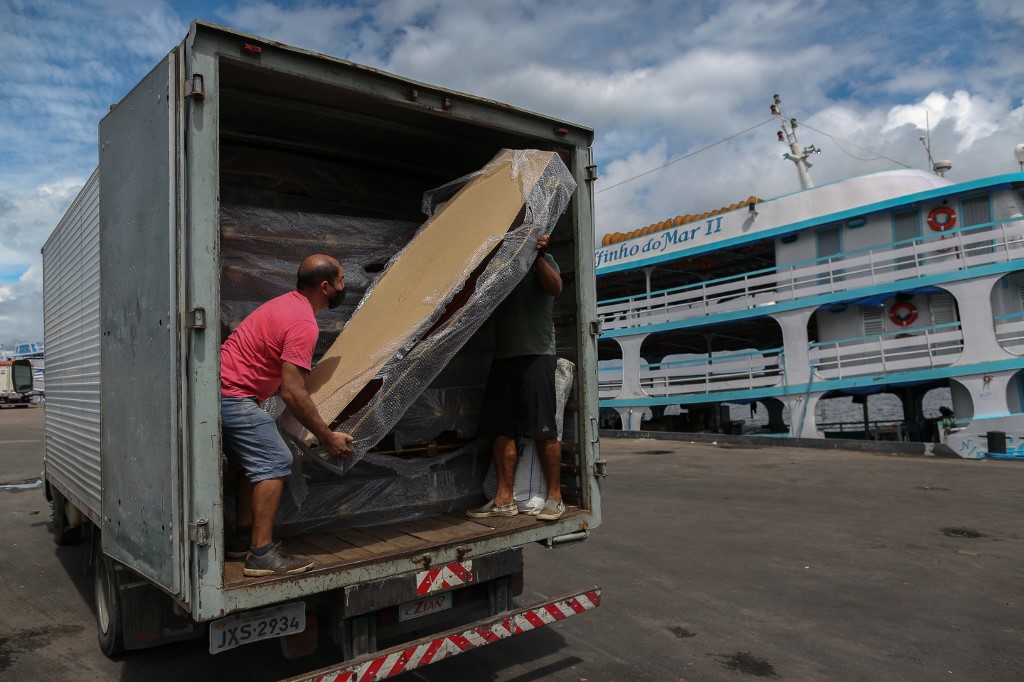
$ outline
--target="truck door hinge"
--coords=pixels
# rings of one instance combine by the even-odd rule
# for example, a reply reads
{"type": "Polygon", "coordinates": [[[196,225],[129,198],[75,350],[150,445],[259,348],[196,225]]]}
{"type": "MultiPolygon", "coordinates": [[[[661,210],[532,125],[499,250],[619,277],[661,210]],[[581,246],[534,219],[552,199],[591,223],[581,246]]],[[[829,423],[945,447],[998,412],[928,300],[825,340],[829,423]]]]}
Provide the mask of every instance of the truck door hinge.
{"type": "Polygon", "coordinates": [[[599,435],[599,424],[598,419],[594,417],[590,417],[592,432],[591,430],[592,437],[590,442],[594,450],[594,458],[593,468],[595,477],[602,478],[607,476],[607,461],[601,458],[598,446],[600,440],[599,435]]]}
{"type": "Polygon", "coordinates": [[[600,336],[603,330],[603,326],[602,321],[599,319],[590,321],[590,334],[593,336],[600,336]]]}
{"type": "Polygon", "coordinates": [[[595,181],[599,178],[598,171],[598,165],[587,165],[585,168],[585,177],[586,181],[591,182],[595,181]]]}
{"type": "Polygon", "coordinates": [[[188,320],[188,327],[201,330],[206,328],[206,313],[205,308],[198,307],[188,312],[189,319],[188,320]]]}
{"type": "Polygon", "coordinates": [[[188,98],[190,97],[199,100],[203,100],[205,95],[203,74],[192,74],[192,77],[185,82],[185,97],[188,98]]]}
{"type": "Polygon", "coordinates": [[[210,534],[209,521],[204,518],[200,518],[194,523],[188,523],[188,532],[190,541],[201,547],[207,547],[210,543],[210,534]]]}

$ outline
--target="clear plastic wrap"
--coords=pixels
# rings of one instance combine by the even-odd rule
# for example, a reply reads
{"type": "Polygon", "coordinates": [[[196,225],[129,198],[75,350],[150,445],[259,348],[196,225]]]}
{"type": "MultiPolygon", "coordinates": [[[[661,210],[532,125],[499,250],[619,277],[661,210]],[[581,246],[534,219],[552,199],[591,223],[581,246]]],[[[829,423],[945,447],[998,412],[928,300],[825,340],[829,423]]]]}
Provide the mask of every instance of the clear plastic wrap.
{"type": "Polygon", "coordinates": [[[485,439],[477,439],[452,452],[429,458],[405,458],[393,455],[371,454],[356,464],[342,477],[319,467],[307,467],[304,479],[305,497],[300,501],[289,495],[283,496],[277,519],[277,532],[284,536],[400,522],[467,508],[480,501],[483,479],[491,459],[489,442],[485,439]]]}
{"type": "Polygon", "coordinates": [[[322,252],[336,257],[345,269],[346,292],[343,303],[336,309],[323,311],[317,318],[321,333],[314,354],[314,363],[330,347],[363,296],[390,259],[409,242],[419,227],[416,223],[226,205],[222,205],[220,214],[222,263],[221,278],[221,329],[222,341],[255,309],[270,299],[295,289],[298,266],[306,256],[322,252]]]}
{"type": "MultiPolygon", "coordinates": [[[[464,305],[449,316],[444,316],[451,299],[433,301],[436,311],[414,335],[418,342],[399,351],[380,373],[386,381],[377,398],[335,428],[353,434],[355,454],[335,461],[317,450],[306,448],[294,436],[301,431],[278,397],[266,401],[262,407],[277,419],[296,455],[289,487],[278,515],[278,533],[285,535],[397,522],[463,508],[480,501],[483,480],[491,460],[489,442],[479,438],[438,456],[412,458],[401,453],[409,445],[426,443],[444,434],[448,440],[474,438],[488,365],[487,357],[468,351],[479,345],[481,354],[489,354],[489,344],[474,340],[461,355],[458,351],[479,331],[480,340],[490,328],[480,329],[495,308],[528,271],[535,257],[533,247],[540,235],[550,233],[576,187],[570,173],[558,159],[534,174],[533,151],[504,151],[484,168],[424,195],[424,211],[431,216],[463,185],[510,160],[520,187],[528,188],[524,223],[495,242],[478,246],[493,257],[478,275],[464,305]],[[397,454],[366,453],[389,433],[397,454]]],[[[422,229],[415,223],[236,206],[222,206],[221,332],[224,339],[252,310],[273,297],[294,289],[297,266],[310,253],[323,252],[336,256],[346,269],[346,301],[338,308],[318,315],[321,332],[313,358],[317,364],[384,270],[422,229]]]]}
{"type": "MultiPolygon", "coordinates": [[[[338,424],[335,428],[353,435],[353,454],[337,460],[316,449],[303,446],[300,439],[306,435],[293,416],[286,412],[278,421],[283,431],[291,435],[297,455],[309,457],[319,465],[343,475],[390,431],[409,407],[529,270],[535,258],[534,247],[539,237],[551,232],[575,189],[575,183],[568,170],[556,155],[532,150],[503,150],[481,170],[447,185],[442,195],[449,196],[452,187],[462,187],[477,178],[485,178],[511,165],[512,179],[520,184],[525,203],[521,224],[488,242],[467,245],[478,257],[471,261],[474,269],[460,271],[455,275],[447,299],[427,301],[432,313],[419,322],[419,326],[397,342],[391,339],[375,339],[372,352],[388,358],[374,376],[357,377],[361,383],[379,382],[379,387],[366,404],[338,424]]],[[[432,216],[409,245],[389,261],[386,271],[394,267],[440,212],[429,197],[425,202],[432,216]]],[[[341,413],[347,404],[321,405],[321,413],[341,413]]],[[[367,292],[355,314],[378,287],[376,282],[367,292]]]]}
{"type": "MultiPolygon", "coordinates": [[[[469,440],[454,450],[433,456],[402,456],[403,445],[424,445],[444,434],[463,441],[475,438],[484,387],[478,386],[452,388],[432,388],[424,391],[402,417],[392,432],[398,454],[374,452],[353,466],[343,478],[325,467],[304,466],[310,459],[297,454],[288,483],[289,495],[283,496],[277,522],[279,532],[286,535],[399,522],[467,507],[480,499],[483,478],[491,461],[490,444],[484,439],[469,440]]],[[[278,395],[263,402],[262,408],[276,418],[286,409],[278,395]]]]}

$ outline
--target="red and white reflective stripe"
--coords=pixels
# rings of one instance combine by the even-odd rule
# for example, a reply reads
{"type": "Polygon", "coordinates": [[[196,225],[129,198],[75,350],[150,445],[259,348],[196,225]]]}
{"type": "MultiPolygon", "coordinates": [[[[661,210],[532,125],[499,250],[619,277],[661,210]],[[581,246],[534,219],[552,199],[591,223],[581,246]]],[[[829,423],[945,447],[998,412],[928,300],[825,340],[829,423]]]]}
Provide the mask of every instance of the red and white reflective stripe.
{"type": "Polygon", "coordinates": [[[314,680],[318,682],[368,682],[388,679],[403,672],[427,665],[470,650],[485,646],[595,608],[600,605],[601,588],[594,588],[542,605],[529,607],[491,622],[473,626],[460,632],[452,632],[430,640],[422,640],[406,648],[396,648],[369,660],[353,661],[350,665],[328,671],[319,671],[307,677],[291,678],[295,680],[314,680]]]}
{"type": "Polygon", "coordinates": [[[417,574],[417,594],[426,595],[439,590],[460,586],[473,581],[472,560],[461,563],[452,563],[442,567],[427,570],[417,574]]]}

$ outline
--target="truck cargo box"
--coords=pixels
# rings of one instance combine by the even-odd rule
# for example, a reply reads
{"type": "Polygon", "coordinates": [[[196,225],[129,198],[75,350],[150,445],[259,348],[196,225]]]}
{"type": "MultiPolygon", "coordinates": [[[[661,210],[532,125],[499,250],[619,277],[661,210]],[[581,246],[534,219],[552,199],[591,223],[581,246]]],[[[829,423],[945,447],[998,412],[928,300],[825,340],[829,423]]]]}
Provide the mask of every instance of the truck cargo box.
{"type": "Polygon", "coordinates": [[[184,39],[99,124],[99,167],[44,246],[44,320],[48,366],[45,467],[48,486],[100,529],[103,555],[157,586],[199,622],[321,593],[356,594],[367,581],[387,581],[456,563],[490,571],[495,557],[534,541],[553,546],[583,539],[600,523],[594,294],[591,130],[566,122],[197,21],[184,39]],[[542,523],[529,516],[470,521],[463,512],[484,495],[450,495],[442,506],[411,497],[439,489],[445,477],[483,477],[486,454],[466,462],[443,459],[474,441],[473,414],[462,410],[479,399],[494,345],[486,324],[453,356],[398,426],[350,472],[364,482],[381,475],[398,488],[388,500],[408,498],[407,508],[368,512],[360,503],[310,516],[301,503],[344,481],[305,466],[295,484],[307,490],[282,508],[279,527],[287,545],[317,560],[310,573],[278,578],[245,578],[241,563],[224,557],[225,511],[232,507],[222,464],[219,416],[219,347],[228,332],[258,304],[294,287],[294,273],[302,256],[319,251],[334,254],[345,264],[350,291],[343,306],[317,320],[322,327],[315,360],[329,347],[361,296],[391,255],[407,243],[424,219],[424,194],[479,169],[502,149],[534,149],[558,153],[578,185],[552,234],[551,247],[566,286],[554,305],[558,355],[576,366],[564,417],[562,489],[569,510],[558,522],[542,523]],[[402,463],[436,457],[437,466],[413,488],[403,488],[402,463]]]}

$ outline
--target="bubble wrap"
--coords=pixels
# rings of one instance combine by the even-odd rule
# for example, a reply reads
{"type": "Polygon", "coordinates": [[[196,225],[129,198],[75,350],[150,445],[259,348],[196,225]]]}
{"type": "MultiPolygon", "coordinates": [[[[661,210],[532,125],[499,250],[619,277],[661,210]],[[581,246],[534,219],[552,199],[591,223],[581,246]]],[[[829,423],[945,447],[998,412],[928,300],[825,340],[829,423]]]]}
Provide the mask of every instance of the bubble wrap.
{"type": "MultiPolygon", "coordinates": [[[[373,378],[381,382],[380,388],[368,403],[338,425],[337,429],[353,435],[353,454],[337,460],[316,449],[301,445],[305,431],[288,411],[278,419],[279,426],[290,438],[296,453],[337,474],[344,474],[390,431],[413,402],[529,270],[535,259],[535,245],[540,236],[550,234],[576,186],[571,174],[557,156],[529,150],[504,150],[481,170],[429,193],[424,202],[426,211],[434,217],[440,208],[437,198],[447,199],[458,188],[478,177],[488,175],[511,161],[512,176],[524,190],[526,207],[524,222],[493,242],[474,246],[479,254],[494,253],[478,270],[476,281],[465,302],[449,316],[443,316],[446,306],[461,293],[456,285],[447,300],[430,301],[434,313],[423,320],[409,337],[415,341],[401,345],[387,339],[379,339],[379,352],[390,358],[373,378]]],[[[468,271],[459,272],[456,282],[463,282],[472,274],[468,271]]],[[[410,247],[408,246],[388,263],[390,269],[410,247]]],[[[323,411],[342,410],[346,405],[326,406],[323,411]]],[[[375,283],[366,293],[360,306],[373,294],[375,283]]]]}

